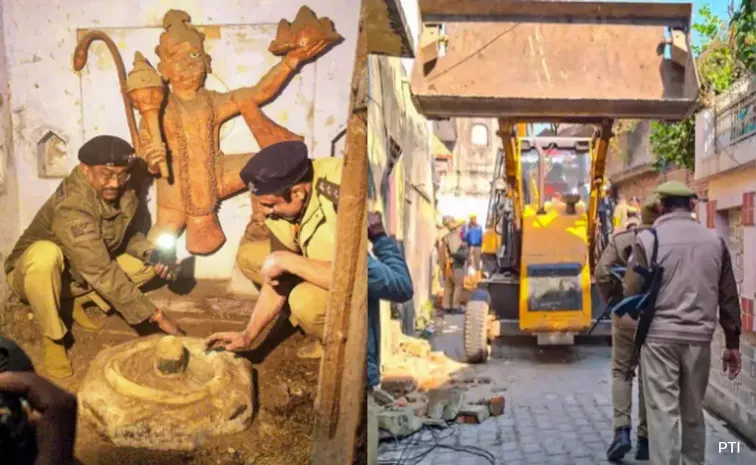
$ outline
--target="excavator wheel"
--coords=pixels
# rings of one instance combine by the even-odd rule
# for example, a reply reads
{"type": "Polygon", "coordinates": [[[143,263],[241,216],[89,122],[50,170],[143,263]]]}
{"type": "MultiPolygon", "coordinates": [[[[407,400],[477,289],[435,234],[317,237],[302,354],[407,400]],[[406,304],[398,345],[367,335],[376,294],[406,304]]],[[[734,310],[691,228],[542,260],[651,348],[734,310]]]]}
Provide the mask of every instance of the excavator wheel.
{"type": "Polygon", "coordinates": [[[489,306],[487,302],[482,300],[472,300],[467,304],[465,316],[464,339],[464,346],[466,359],[468,363],[485,363],[489,357],[488,338],[489,306]]]}

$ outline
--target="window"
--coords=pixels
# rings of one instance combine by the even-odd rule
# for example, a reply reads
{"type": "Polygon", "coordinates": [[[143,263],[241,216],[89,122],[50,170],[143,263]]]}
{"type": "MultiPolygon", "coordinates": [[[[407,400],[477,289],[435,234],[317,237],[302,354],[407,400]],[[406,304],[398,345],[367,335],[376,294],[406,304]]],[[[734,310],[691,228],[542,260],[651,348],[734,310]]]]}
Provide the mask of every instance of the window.
{"type": "Polygon", "coordinates": [[[471,133],[471,141],[474,146],[483,147],[487,147],[489,142],[488,129],[486,125],[478,123],[473,125],[471,133]]]}

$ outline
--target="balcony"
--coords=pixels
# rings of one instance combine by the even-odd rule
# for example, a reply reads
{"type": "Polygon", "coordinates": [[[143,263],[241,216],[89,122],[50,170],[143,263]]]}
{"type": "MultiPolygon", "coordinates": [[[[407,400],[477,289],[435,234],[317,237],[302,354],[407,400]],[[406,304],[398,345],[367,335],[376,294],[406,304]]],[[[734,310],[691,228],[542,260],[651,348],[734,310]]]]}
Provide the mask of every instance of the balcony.
{"type": "Polygon", "coordinates": [[[729,93],[719,96],[712,108],[699,112],[696,117],[695,179],[700,180],[756,164],[756,76],[752,76],[735,84],[729,93]]]}

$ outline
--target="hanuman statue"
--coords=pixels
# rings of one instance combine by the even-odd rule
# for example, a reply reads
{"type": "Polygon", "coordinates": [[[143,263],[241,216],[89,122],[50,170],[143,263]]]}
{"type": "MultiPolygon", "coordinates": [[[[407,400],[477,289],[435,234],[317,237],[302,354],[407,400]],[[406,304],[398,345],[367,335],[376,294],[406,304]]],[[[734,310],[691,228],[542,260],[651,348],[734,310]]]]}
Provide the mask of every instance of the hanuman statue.
{"type": "MultiPolygon", "coordinates": [[[[204,50],[204,35],[190,23],[190,15],[180,10],[170,10],[163,19],[164,30],[155,51],[160,60],[155,71],[141,54],[137,51],[133,70],[125,81],[122,63],[119,70],[134,145],[138,155],[146,161],[149,171],[160,176],[157,180],[157,220],[150,234],[154,238],[158,233],[168,232],[178,235],[185,227],[187,231],[186,249],[193,254],[210,254],[217,250],[226,240],[217,218],[218,202],[245,190],[238,172],[254,154],[222,154],[219,139],[221,124],[240,113],[261,148],[280,141],[304,139],[266,117],[259,108],[272,100],[303,64],[317,57],[341,38],[327,18],[317,19],[314,12],[303,6],[293,24],[281,20],[276,39],[271,43],[270,51],[284,57],[256,85],[222,93],[205,89],[205,78],[211,71],[211,58],[204,50]],[[142,117],[137,131],[134,124],[130,103],[137,107],[142,117]],[[167,92],[162,81],[168,84],[167,92]]],[[[86,49],[93,39],[105,40],[119,65],[120,56],[109,38],[98,30],[81,39],[75,57],[75,69],[82,69],[86,61],[86,49]]],[[[266,233],[253,196],[253,216],[251,226],[263,237],[266,233]]]]}

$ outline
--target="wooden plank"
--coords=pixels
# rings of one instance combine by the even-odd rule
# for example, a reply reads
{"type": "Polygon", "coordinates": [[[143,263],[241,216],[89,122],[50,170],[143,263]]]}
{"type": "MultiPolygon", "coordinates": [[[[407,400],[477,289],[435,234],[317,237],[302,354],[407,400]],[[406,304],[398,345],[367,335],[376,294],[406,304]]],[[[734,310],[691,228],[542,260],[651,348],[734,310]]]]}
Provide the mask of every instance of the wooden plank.
{"type": "Polygon", "coordinates": [[[366,94],[360,87],[366,85],[365,75],[367,66],[366,2],[362,3],[360,23],[352,85],[352,96],[339,203],[336,250],[326,323],[324,353],[321,363],[318,389],[315,405],[315,420],[311,465],[351,465],[358,459],[358,448],[366,431],[365,421],[367,329],[367,242],[366,219],[367,185],[367,125],[365,104],[359,101],[366,94]]]}

